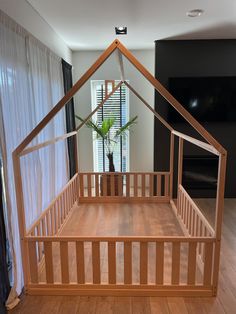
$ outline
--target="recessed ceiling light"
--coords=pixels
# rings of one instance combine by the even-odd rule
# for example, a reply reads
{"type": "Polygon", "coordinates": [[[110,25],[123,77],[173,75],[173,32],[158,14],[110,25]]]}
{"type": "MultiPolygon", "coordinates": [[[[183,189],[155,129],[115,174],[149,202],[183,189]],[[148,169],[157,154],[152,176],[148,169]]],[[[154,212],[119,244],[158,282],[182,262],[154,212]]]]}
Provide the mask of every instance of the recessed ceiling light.
{"type": "Polygon", "coordinates": [[[115,27],[115,31],[116,35],[126,35],[127,33],[127,27],[115,27]]]}
{"type": "Polygon", "coordinates": [[[192,10],[191,10],[186,13],[188,15],[186,16],[192,17],[196,17],[201,16],[204,12],[204,10],[200,9],[194,9],[192,10]]]}

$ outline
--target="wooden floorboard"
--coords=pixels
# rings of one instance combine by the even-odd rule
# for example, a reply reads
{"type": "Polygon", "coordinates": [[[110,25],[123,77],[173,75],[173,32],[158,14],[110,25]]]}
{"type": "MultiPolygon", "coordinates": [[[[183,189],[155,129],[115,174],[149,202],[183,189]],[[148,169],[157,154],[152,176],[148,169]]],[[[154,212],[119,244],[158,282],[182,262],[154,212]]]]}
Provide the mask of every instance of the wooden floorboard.
{"type": "MultiPolygon", "coordinates": [[[[227,199],[225,203],[222,243],[219,286],[217,298],[186,298],[145,297],[141,298],[123,297],[106,297],[52,296],[22,296],[22,302],[14,309],[8,312],[11,314],[16,314],[20,313],[25,314],[63,313],[67,314],[76,313],[80,313],[84,314],[91,313],[136,313],[155,313],[174,314],[178,313],[205,314],[236,314],[236,227],[236,199],[227,199]]],[[[93,221],[94,228],[89,229],[94,230],[95,234],[101,232],[101,228],[106,228],[106,232],[109,231],[117,234],[139,232],[145,234],[156,232],[156,227],[154,222],[156,219],[155,213],[150,214],[150,227],[144,227],[148,222],[147,220],[143,225],[136,222],[131,224],[133,213],[128,210],[125,214],[125,222],[122,224],[123,217],[119,216],[119,210],[112,206],[117,205],[110,205],[115,209],[112,215],[109,211],[106,213],[113,216],[114,221],[112,226],[108,226],[101,220],[103,213],[99,213],[95,221],[93,221]],[[114,231],[114,226],[118,227],[114,231]]],[[[213,200],[207,199],[202,200],[196,200],[198,204],[206,215],[213,225],[214,213],[213,200]]],[[[149,218],[145,218],[144,207],[138,212],[144,221],[149,218]]],[[[89,228],[89,223],[85,223],[79,230],[85,233],[87,228],[89,228]]],[[[78,227],[75,222],[74,230],[73,227],[70,232],[75,232],[78,227]]],[[[160,226],[159,230],[160,234],[166,230],[160,226]]],[[[80,212],[81,216],[87,217],[86,213],[80,212]]],[[[173,229],[173,225],[168,226],[169,231],[173,229]]],[[[91,214],[88,210],[88,222],[91,214]]],[[[65,233],[66,227],[63,231],[65,233]]]]}

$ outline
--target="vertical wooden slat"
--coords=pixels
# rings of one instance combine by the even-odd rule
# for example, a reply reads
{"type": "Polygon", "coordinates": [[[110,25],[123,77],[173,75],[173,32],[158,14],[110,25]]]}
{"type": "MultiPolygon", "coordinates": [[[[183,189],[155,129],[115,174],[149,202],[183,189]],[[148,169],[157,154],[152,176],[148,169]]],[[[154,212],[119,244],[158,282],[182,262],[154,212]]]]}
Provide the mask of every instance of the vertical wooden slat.
{"type": "Polygon", "coordinates": [[[65,193],[64,193],[66,196],[66,202],[65,213],[65,217],[64,217],[66,220],[66,217],[69,211],[70,207],[70,196],[69,189],[66,189],[65,193]]]}
{"type": "Polygon", "coordinates": [[[124,284],[131,284],[132,282],[132,242],[124,242],[124,284]]]}
{"type": "Polygon", "coordinates": [[[66,203],[65,214],[64,218],[66,218],[67,214],[69,211],[71,207],[71,200],[70,193],[71,189],[70,188],[70,184],[69,186],[66,190],[65,192],[66,196],[66,203]]]}
{"type": "Polygon", "coordinates": [[[62,223],[61,222],[61,200],[59,197],[58,202],[58,227],[60,228],[62,223]]]}
{"type": "Polygon", "coordinates": [[[187,203],[186,206],[186,213],[187,211],[186,218],[186,225],[188,232],[189,230],[189,225],[190,213],[190,209],[191,205],[187,200],[186,198],[187,203]]]}
{"type": "Polygon", "coordinates": [[[145,175],[146,174],[142,173],[141,178],[141,193],[142,197],[145,197],[146,188],[146,184],[145,175]]]}
{"type": "Polygon", "coordinates": [[[52,242],[49,242],[45,241],[44,243],[45,259],[46,277],[46,282],[48,283],[52,283],[54,282],[53,267],[52,250],[52,242]]]}
{"type": "Polygon", "coordinates": [[[99,197],[99,176],[96,172],[95,177],[95,196],[98,197],[99,197]]]}
{"type": "Polygon", "coordinates": [[[68,242],[65,241],[61,241],[60,244],[60,251],[61,269],[61,273],[62,283],[69,283],[69,268],[68,251],[68,242]]]}
{"type": "Polygon", "coordinates": [[[189,211],[189,230],[188,228],[189,232],[190,236],[192,233],[192,220],[193,208],[192,203],[189,209],[190,213],[189,211]]]}
{"type": "Polygon", "coordinates": [[[179,284],[180,270],[180,243],[178,242],[173,242],[172,245],[172,273],[171,280],[172,284],[179,284]]]}
{"type": "Polygon", "coordinates": [[[51,208],[51,220],[52,234],[53,236],[55,233],[55,206],[54,204],[51,208]]]}
{"type": "Polygon", "coordinates": [[[55,234],[57,234],[59,228],[58,225],[58,203],[56,199],[55,206],[55,234]]]}
{"type": "MultiPolygon", "coordinates": [[[[42,243],[40,242],[37,243],[38,254],[39,262],[42,258],[42,243]]],[[[40,230],[40,224],[38,224],[36,228],[37,232],[37,236],[40,236],[41,235],[40,230]]]]}
{"type": "Polygon", "coordinates": [[[194,209],[193,208],[192,219],[192,224],[191,235],[194,236],[195,236],[196,221],[196,213],[194,209]]]}
{"type": "Polygon", "coordinates": [[[92,242],[92,260],[93,278],[93,283],[96,284],[100,284],[101,280],[100,267],[100,242],[92,242]]]}
{"type": "Polygon", "coordinates": [[[77,281],[80,285],[81,284],[85,283],[85,275],[84,258],[84,242],[82,242],[78,241],[77,243],[76,241],[76,254],[77,272],[77,281]]]}
{"type": "Polygon", "coordinates": [[[102,176],[103,190],[103,196],[107,196],[107,182],[108,178],[107,180],[107,174],[103,174],[102,176]]]}
{"type": "MultiPolygon", "coordinates": [[[[199,229],[199,235],[200,237],[204,234],[202,234],[203,223],[202,225],[202,220],[200,220],[199,229]]],[[[202,255],[202,250],[203,244],[201,243],[199,243],[199,254],[202,255]]]]}
{"type": "Polygon", "coordinates": [[[67,205],[66,215],[68,214],[72,206],[72,185],[70,184],[67,190],[68,200],[68,207],[67,205]]]}
{"type": "Polygon", "coordinates": [[[134,173],[134,197],[137,197],[138,195],[138,180],[137,173],[134,173]]]}
{"type": "Polygon", "coordinates": [[[156,242],[156,284],[163,284],[164,266],[164,242],[156,242]]]}
{"type": "Polygon", "coordinates": [[[184,223],[185,225],[186,223],[186,218],[187,210],[188,202],[186,198],[183,208],[183,210],[182,219],[184,223]]]}
{"type": "Polygon", "coordinates": [[[195,236],[198,236],[199,232],[199,217],[196,213],[196,221],[195,219],[196,223],[196,230],[195,228],[196,232],[195,230],[195,236]]]}
{"type": "Polygon", "coordinates": [[[170,199],[174,198],[173,197],[173,180],[174,164],[174,141],[175,137],[173,133],[171,133],[170,138],[170,165],[169,163],[170,175],[169,179],[170,185],[169,189],[170,199]]]}
{"type": "Polygon", "coordinates": [[[63,193],[65,200],[64,215],[64,220],[65,220],[68,210],[69,212],[70,203],[70,199],[69,186],[63,193]]]}
{"type": "Polygon", "coordinates": [[[74,182],[74,204],[77,200],[77,177],[75,177],[74,182]]]}
{"type": "Polygon", "coordinates": [[[61,212],[61,223],[62,225],[64,221],[64,217],[65,203],[65,195],[63,194],[61,194],[60,198],[61,212]]]}
{"type": "Polygon", "coordinates": [[[123,177],[122,173],[119,173],[118,178],[118,194],[119,196],[123,196],[123,177]]]}
{"type": "Polygon", "coordinates": [[[36,242],[30,241],[28,243],[29,256],[29,260],[30,272],[31,283],[38,283],[38,265],[37,261],[36,246],[36,242]]]}
{"type": "Polygon", "coordinates": [[[71,184],[71,191],[72,199],[71,197],[72,205],[72,207],[75,201],[74,198],[75,191],[74,193],[74,181],[72,181],[71,184]]]}
{"type": "Polygon", "coordinates": [[[179,188],[177,190],[177,215],[179,215],[180,211],[180,202],[181,192],[179,188]]]}
{"type": "Polygon", "coordinates": [[[49,216],[49,212],[47,212],[46,217],[47,231],[47,236],[50,236],[51,235],[50,222],[49,216]]]}
{"type": "Polygon", "coordinates": [[[42,236],[46,236],[46,232],[45,223],[45,217],[46,216],[42,217],[41,224],[42,222],[42,236]]]}
{"type": "Polygon", "coordinates": [[[165,180],[164,185],[164,196],[167,197],[169,196],[169,177],[170,179],[169,174],[165,174],[164,179],[165,180]]]}
{"type": "Polygon", "coordinates": [[[73,201],[73,197],[74,193],[73,192],[73,180],[70,185],[70,203],[71,205],[69,211],[70,211],[73,206],[74,202],[73,201]]]}
{"type": "Polygon", "coordinates": [[[153,185],[154,183],[154,178],[153,174],[150,174],[149,177],[149,196],[152,197],[154,193],[153,194],[154,189],[153,185]]]}
{"type": "Polygon", "coordinates": [[[178,187],[181,183],[182,185],[182,178],[183,162],[183,142],[184,142],[182,138],[179,138],[179,144],[178,161],[178,187]]]}
{"type": "Polygon", "coordinates": [[[140,284],[147,284],[148,264],[148,243],[146,242],[140,242],[140,284]]]}
{"type": "Polygon", "coordinates": [[[63,224],[65,216],[66,201],[66,194],[64,193],[62,193],[60,199],[61,197],[61,201],[62,215],[62,224],[63,224]]]}
{"type": "Polygon", "coordinates": [[[91,174],[88,174],[87,177],[87,185],[88,193],[88,197],[91,197],[92,193],[91,184],[91,174]]]}
{"type": "Polygon", "coordinates": [[[204,285],[211,285],[212,269],[212,263],[213,247],[213,243],[209,242],[210,243],[204,243],[204,256],[205,254],[204,261],[204,270],[203,281],[204,285]]]}
{"type": "Polygon", "coordinates": [[[196,271],[196,253],[197,243],[195,242],[189,242],[188,245],[188,267],[187,280],[187,284],[191,285],[195,285],[196,271]]]}
{"type": "Polygon", "coordinates": [[[128,173],[124,174],[126,175],[126,197],[130,197],[130,174],[128,173]]]}
{"type": "Polygon", "coordinates": [[[79,179],[80,193],[79,195],[82,197],[84,197],[84,178],[83,174],[79,174],[79,179]]]}
{"type": "Polygon", "coordinates": [[[108,242],[108,278],[109,284],[115,284],[116,282],[116,243],[114,242],[108,242]]]}
{"type": "Polygon", "coordinates": [[[161,175],[159,174],[157,174],[157,196],[161,196],[161,175]]]}
{"type": "Polygon", "coordinates": [[[183,194],[180,188],[179,191],[178,195],[179,201],[179,208],[178,213],[181,218],[182,218],[183,209],[184,207],[185,199],[183,194]]]}
{"type": "Polygon", "coordinates": [[[115,194],[115,179],[114,174],[111,174],[110,179],[110,188],[109,186],[108,190],[111,191],[111,196],[114,196],[115,194]]]}

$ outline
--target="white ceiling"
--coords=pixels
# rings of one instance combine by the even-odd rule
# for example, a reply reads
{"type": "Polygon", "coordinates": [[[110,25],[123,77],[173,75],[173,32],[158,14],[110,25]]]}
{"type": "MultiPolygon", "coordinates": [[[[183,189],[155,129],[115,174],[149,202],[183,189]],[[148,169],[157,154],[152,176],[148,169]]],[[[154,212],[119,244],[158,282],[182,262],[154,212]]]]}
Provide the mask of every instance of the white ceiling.
{"type": "Polygon", "coordinates": [[[155,40],[166,39],[204,39],[227,38],[236,38],[236,0],[115,0],[27,0],[66,43],[73,50],[87,50],[104,49],[112,41],[117,37],[130,49],[142,49],[153,48],[155,40]],[[128,26],[128,36],[115,36],[114,26],[128,26]],[[202,16],[195,18],[186,17],[186,12],[192,9],[202,9],[205,11],[202,16]]]}

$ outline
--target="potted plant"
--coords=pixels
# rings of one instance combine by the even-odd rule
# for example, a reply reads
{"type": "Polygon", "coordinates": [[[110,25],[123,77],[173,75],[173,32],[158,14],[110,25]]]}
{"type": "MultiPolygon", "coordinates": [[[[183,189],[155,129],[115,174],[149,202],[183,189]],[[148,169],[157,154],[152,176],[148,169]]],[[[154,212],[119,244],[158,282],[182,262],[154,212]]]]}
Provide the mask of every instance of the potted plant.
{"type": "MultiPolygon", "coordinates": [[[[94,131],[96,135],[95,139],[102,139],[105,147],[106,155],[109,161],[109,172],[115,172],[115,168],[113,158],[113,153],[120,137],[122,136],[126,136],[131,127],[137,122],[137,115],[129,120],[126,124],[114,131],[114,126],[117,119],[113,117],[109,118],[105,118],[100,125],[96,121],[90,120],[85,123],[86,126],[94,131]]],[[[106,175],[107,181],[107,195],[111,195],[110,186],[110,176],[106,175]]],[[[115,176],[115,195],[118,195],[118,176],[115,176]]],[[[102,176],[100,181],[101,187],[101,195],[103,195],[103,186],[102,182],[104,180],[102,176]]],[[[78,120],[84,123],[84,119],[76,115],[75,115],[78,120]]]]}

